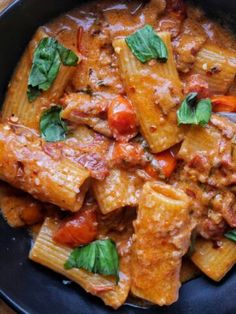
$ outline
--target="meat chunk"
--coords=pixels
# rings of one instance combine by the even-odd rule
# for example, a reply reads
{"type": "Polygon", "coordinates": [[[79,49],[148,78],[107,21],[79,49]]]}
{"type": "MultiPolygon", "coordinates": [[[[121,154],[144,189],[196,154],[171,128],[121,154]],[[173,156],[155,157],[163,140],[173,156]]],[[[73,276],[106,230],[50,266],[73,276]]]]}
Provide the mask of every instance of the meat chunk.
{"type": "Polygon", "coordinates": [[[209,88],[208,84],[199,74],[195,74],[190,76],[187,81],[184,89],[184,93],[186,94],[194,92],[198,93],[198,98],[206,98],[210,96],[209,88]]]}
{"type": "Polygon", "coordinates": [[[229,225],[233,228],[235,228],[236,226],[236,198],[234,194],[228,191],[223,191],[221,192],[216,194],[216,195],[212,201],[213,208],[219,212],[224,218],[229,225]]]}
{"type": "Polygon", "coordinates": [[[203,183],[207,183],[212,186],[220,188],[234,184],[236,181],[236,165],[233,156],[233,137],[235,133],[231,122],[226,119],[221,120],[221,117],[212,116],[211,121],[206,127],[192,126],[187,134],[179,152],[178,157],[184,160],[186,164],[183,169],[184,173],[193,180],[202,182],[203,183]]]}
{"type": "Polygon", "coordinates": [[[86,127],[81,125],[72,132],[71,137],[62,142],[46,142],[42,144],[43,151],[55,160],[59,160],[64,157],[69,159],[76,163],[81,165],[90,171],[90,175],[94,178],[99,180],[103,180],[108,174],[108,164],[106,161],[106,156],[110,142],[107,138],[101,135],[86,127]]]}
{"type": "Polygon", "coordinates": [[[176,59],[176,63],[178,70],[183,73],[187,73],[191,70],[192,66],[196,59],[196,55],[202,47],[205,42],[207,38],[205,32],[200,23],[195,20],[190,17],[192,17],[192,13],[185,19],[181,28],[181,33],[173,42],[176,59]]]}
{"type": "MultiPolygon", "coordinates": [[[[144,7],[143,10],[145,17],[146,23],[151,25],[155,24],[156,20],[162,15],[166,7],[166,0],[151,0],[147,2],[144,7]]],[[[145,0],[144,3],[146,2],[145,0]]]]}
{"type": "Polygon", "coordinates": [[[72,112],[76,115],[94,116],[98,116],[103,113],[107,111],[108,101],[102,97],[93,97],[88,94],[84,93],[69,93],[62,98],[61,101],[62,104],[65,108],[66,109],[64,113],[66,115],[67,111],[68,112],[74,111],[72,112]]]}
{"type": "Polygon", "coordinates": [[[203,238],[208,239],[212,239],[216,240],[221,238],[226,230],[227,225],[225,221],[221,215],[215,212],[214,214],[212,211],[210,217],[207,217],[203,219],[202,220],[198,225],[197,227],[197,231],[203,238]]]}
{"type": "Polygon", "coordinates": [[[176,57],[177,67],[178,70],[184,73],[188,73],[191,69],[193,64],[194,64],[196,57],[196,55],[201,48],[205,41],[205,37],[195,36],[193,37],[192,35],[183,33],[179,38],[178,36],[178,41],[176,41],[175,50],[176,57]]]}
{"type": "Polygon", "coordinates": [[[65,96],[61,101],[62,105],[64,106],[64,110],[62,112],[62,118],[73,122],[77,124],[82,124],[87,125],[92,128],[96,131],[108,137],[112,137],[112,133],[110,129],[107,121],[105,118],[108,105],[108,101],[103,97],[97,96],[99,97],[93,97],[87,94],[83,93],[72,93],[65,96]]]}
{"type": "Polygon", "coordinates": [[[102,156],[96,153],[83,153],[85,154],[81,154],[77,157],[72,159],[74,160],[83,166],[90,171],[92,177],[98,180],[104,180],[104,179],[109,173],[106,161],[102,157],[102,156]]]}
{"type": "Polygon", "coordinates": [[[186,16],[186,7],[183,0],[167,0],[166,3],[166,11],[165,9],[166,14],[158,21],[158,29],[162,31],[166,31],[171,33],[172,38],[174,38],[178,36],[179,35],[182,23],[186,16]]]}

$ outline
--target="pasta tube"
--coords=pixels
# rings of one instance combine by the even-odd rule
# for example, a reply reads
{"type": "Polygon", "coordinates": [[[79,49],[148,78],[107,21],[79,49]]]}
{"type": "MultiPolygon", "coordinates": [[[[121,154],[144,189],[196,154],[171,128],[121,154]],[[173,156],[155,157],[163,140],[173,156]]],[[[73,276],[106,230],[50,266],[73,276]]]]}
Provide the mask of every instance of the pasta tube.
{"type": "Polygon", "coordinates": [[[0,205],[1,211],[3,216],[11,227],[22,227],[22,226],[35,224],[43,220],[43,207],[41,203],[29,195],[12,187],[2,182],[0,185],[0,205]]]}
{"type": "Polygon", "coordinates": [[[62,95],[77,67],[72,67],[61,65],[59,72],[52,86],[48,91],[44,92],[32,103],[29,102],[27,96],[27,91],[28,79],[32,63],[34,50],[41,39],[47,36],[43,28],[39,28],[23,55],[16,69],[9,85],[5,101],[3,105],[2,114],[3,121],[10,117],[17,117],[19,122],[28,127],[38,130],[40,117],[43,110],[53,103],[57,102],[62,95]]]}
{"type": "Polygon", "coordinates": [[[103,214],[107,214],[119,208],[127,206],[137,206],[141,189],[144,182],[135,174],[126,170],[120,169],[112,169],[107,177],[102,182],[95,180],[92,183],[93,190],[101,211],[103,214]]]}
{"type": "Polygon", "coordinates": [[[225,94],[233,83],[236,72],[236,56],[235,51],[216,46],[217,45],[206,43],[197,55],[194,65],[193,69],[193,73],[198,73],[208,82],[210,90],[212,94],[225,94]]]}
{"type": "Polygon", "coordinates": [[[159,182],[149,182],[144,185],[139,204],[137,219],[134,224],[135,232],[134,242],[132,247],[131,264],[131,277],[132,279],[131,290],[134,295],[159,305],[167,305],[176,301],[178,297],[178,290],[180,286],[180,278],[181,258],[186,252],[189,246],[191,229],[189,211],[189,203],[187,195],[183,192],[169,185],[159,182]]]}
{"type": "Polygon", "coordinates": [[[182,261],[182,264],[180,274],[180,279],[181,283],[183,283],[195,278],[200,274],[200,272],[199,270],[192,261],[184,257],[182,261]]]}
{"type": "Polygon", "coordinates": [[[64,265],[65,262],[68,258],[71,252],[71,249],[55,243],[52,239],[52,237],[58,226],[57,221],[56,221],[47,217],[42,227],[33,247],[30,252],[29,258],[34,261],[43,265],[65,276],[80,285],[88,292],[101,298],[104,302],[106,304],[116,309],[124,303],[128,295],[130,287],[130,281],[128,267],[128,260],[125,258],[120,258],[120,271],[119,275],[120,279],[118,285],[116,285],[114,280],[109,276],[103,276],[91,273],[81,269],[77,269],[65,270],[64,265]]]}
{"type": "Polygon", "coordinates": [[[199,238],[195,244],[195,251],[192,256],[191,259],[198,268],[210,278],[216,281],[220,281],[225,275],[234,265],[236,262],[236,244],[233,242],[225,238],[220,239],[221,245],[219,248],[214,248],[212,241],[199,238]]]}
{"type": "Polygon", "coordinates": [[[41,140],[36,135],[21,127],[15,125],[1,124],[0,127],[0,178],[4,181],[31,194],[36,198],[42,201],[54,204],[64,209],[75,211],[79,210],[82,204],[88,185],[89,172],[83,167],[76,163],[62,157],[58,160],[53,158],[44,152],[41,140]]]}
{"type": "Polygon", "coordinates": [[[113,45],[118,57],[120,71],[128,97],[132,102],[136,110],[141,129],[141,132],[147,141],[153,153],[160,152],[181,141],[183,137],[181,129],[177,126],[176,117],[176,109],[182,98],[182,92],[181,83],[179,79],[174,60],[170,37],[170,33],[159,33],[166,45],[168,50],[168,61],[165,63],[159,63],[153,60],[153,63],[143,64],[137,60],[127,45],[124,39],[114,39],[113,45]]]}
{"type": "Polygon", "coordinates": [[[207,127],[191,126],[190,130],[188,131],[182,144],[179,152],[178,157],[188,162],[194,158],[198,154],[204,154],[210,162],[212,164],[214,160],[218,157],[219,153],[219,148],[220,142],[222,138],[221,133],[217,129],[210,125],[205,126],[207,127]]]}

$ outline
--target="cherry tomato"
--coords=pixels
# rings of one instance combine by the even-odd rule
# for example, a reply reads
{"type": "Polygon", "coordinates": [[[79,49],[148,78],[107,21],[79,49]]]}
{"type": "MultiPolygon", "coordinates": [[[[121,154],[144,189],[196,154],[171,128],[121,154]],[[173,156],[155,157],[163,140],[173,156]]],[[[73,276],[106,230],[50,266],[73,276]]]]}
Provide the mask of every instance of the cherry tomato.
{"type": "Polygon", "coordinates": [[[136,115],[131,103],[125,98],[121,96],[117,96],[111,103],[108,109],[108,120],[109,126],[115,139],[121,142],[128,142],[131,138],[135,136],[137,132],[137,122],[136,115]]]}
{"type": "Polygon", "coordinates": [[[62,223],[59,228],[54,235],[53,240],[58,243],[72,247],[77,247],[77,246],[89,243],[95,239],[97,234],[97,223],[96,214],[94,209],[86,209],[88,210],[80,211],[71,217],[66,219],[62,223]]]}
{"type": "Polygon", "coordinates": [[[226,96],[222,95],[224,96],[215,96],[211,98],[213,110],[215,112],[236,112],[236,96],[226,96]]]}
{"type": "MultiPolygon", "coordinates": [[[[157,163],[160,173],[161,173],[167,178],[171,175],[175,168],[177,163],[174,153],[173,154],[172,150],[167,150],[160,153],[154,155],[154,157],[157,161],[157,163]]],[[[145,169],[146,172],[151,176],[155,178],[159,177],[158,176],[158,170],[156,170],[150,163],[145,169]]]]}

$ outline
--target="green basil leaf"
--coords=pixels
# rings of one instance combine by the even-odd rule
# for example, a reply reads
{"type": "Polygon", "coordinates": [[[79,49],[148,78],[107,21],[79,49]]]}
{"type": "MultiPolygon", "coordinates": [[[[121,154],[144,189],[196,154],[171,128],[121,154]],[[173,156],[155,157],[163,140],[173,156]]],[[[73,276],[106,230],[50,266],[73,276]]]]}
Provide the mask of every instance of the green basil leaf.
{"type": "Polygon", "coordinates": [[[43,113],[40,119],[40,128],[41,136],[45,141],[50,142],[55,142],[63,140],[66,138],[66,133],[68,129],[67,126],[66,122],[62,120],[60,115],[62,108],[63,107],[57,106],[52,106],[52,107],[45,111],[43,113]]]}
{"type": "Polygon", "coordinates": [[[195,122],[195,105],[197,101],[197,93],[191,93],[189,94],[188,94],[182,103],[181,106],[177,112],[178,122],[180,124],[190,124],[194,122],[195,122]]]}
{"type": "Polygon", "coordinates": [[[198,124],[203,126],[206,125],[209,121],[211,117],[212,112],[212,108],[211,101],[208,97],[207,99],[202,99],[197,103],[196,110],[196,119],[198,122],[198,124]]]}
{"type": "Polygon", "coordinates": [[[28,85],[35,88],[36,86],[40,90],[46,91],[51,85],[54,80],[55,79],[60,67],[60,59],[57,50],[57,42],[54,38],[46,37],[41,40],[34,53],[33,62],[31,70],[28,81],[28,85]]]}
{"type": "Polygon", "coordinates": [[[58,50],[60,57],[61,60],[64,65],[69,66],[75,66],[79,60],[77,55],[71,50],[66,48],[62,45],[58,43],[58,50]]]}
{"type": "Polygon", "coordinates": [[[27,90],[28,100],[31,102],[35,100],[39,95],[41,91],[45,91],[49,89],[57,76],[60,68],[61,62],[66,65],[73,66],[77,64],[78,58],[72,51],[64,47],[58,43],[56,39],[50,37],[46,37],[41,40],[38,45],[34,52],[33,61],[31,69],[28,80],[28,92],[27,90]]]}
{"type": "Polygon", "coordinates": [[[236,242],[236,229],[231,229],[233,230],[230,230],[224,234],[225,237],[232,241],[236,242]]]}
{"type": "Polygon", "coordinates": [[[150,61],[152,59],[157,59],[161,62],[166,62],[168,58],[168,53],[167,48],[164,42],[163,41],[157,34],[150,25],[145,25],[143,28],[137,31],[133,34],[132,34],[125,39],[128,46],[137,59],[141,61],[143,63],[150,61]]]}
{"type": "Polygon", "coordinates": [[[94,241],[87,245],[74,249],[71,253],[68,259],[64,265],[65,269],[77,268],[81,268],[93,273],[104,275],[111,275],[116,276],[117,282],[119,279],[119,259],[115,243],[110,239],[104,240],[98,240],[94,241]]]}
{"type": "Polygon", "coordinates": [[[29,101],[31,102],[35,100],[41,93],[41,92],[37,87],[33,87],[29,85],[27,91],[27,96],[29,101]]]}
{"type": "Polygon", "coordinates": [[[196,93],[189,93],[184,100],[181,105],[178,111],[177,112],[178,124],[191,124],[202,125],[202,126],[206,125],[209,121],[212,113],[212,109],[211,100],[209,99],[201,99],[199,102],[197,99],[198,94],[196,93]]]}

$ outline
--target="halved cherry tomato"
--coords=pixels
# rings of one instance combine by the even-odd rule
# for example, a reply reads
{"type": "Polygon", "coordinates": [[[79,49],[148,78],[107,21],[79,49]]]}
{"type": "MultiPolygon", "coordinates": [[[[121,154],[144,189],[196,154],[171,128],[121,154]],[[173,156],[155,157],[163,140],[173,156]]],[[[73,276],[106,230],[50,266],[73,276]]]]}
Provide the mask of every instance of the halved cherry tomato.
{"type": "Polygon", "coordinates": [[[213,111],[216,112],[236,112],[236,96],[226,96],[222,95],[224,96],[215,96],[211,98],[213,111]]]}
{"type": "MultiPolygon", "coordinates": [[[[158,163],[158,167],[161,173],[167,178],[171,175],[175,168],[177,163],[175,156],[172,150],[167,150],[160,153],[154,155],[154,157],[158,163]]],[[[158,177],[158,172],[150,163],[145,169],[146,172],[151,176],[155,178],[158,177]]]]}
{"type": "Polygon", "coordinates": [[[111,103],[108,109],[108,120],[109,126],[112,132],[115,139],[121,142],[128,142],[131,138],[135,136],[137,132],[137,120],[135,112],[131,103],[125,98],[121,96],[117,96],[111,103]]]}
{"type": "Polygon", "coordinates": [[[146,169],[144,169],[149,176],[153,178],[158,179],[159,175],[158,171],[149,163],[145,168],[146,169]]]}
{"type": "Polygon", "coordinates": [[[64,221],[54,235],[53,238],[54,241],[64,245],[67,245],[71,247],[77,247],[77,246],[89,243],[95,239],[97,234],[97,221],[95,209],[91,208],[83,211],[80,211],[64,221]]]}
{"type": "Polygon", "coordinates": [[[171,150],[167,150],[155,155],[155,157],[159,162],[160,167],[162,172],[165,176],[165,177],[169,177],[171,175],[175,168],[177,163],[176,159],[172,151],[171,150]]]}

